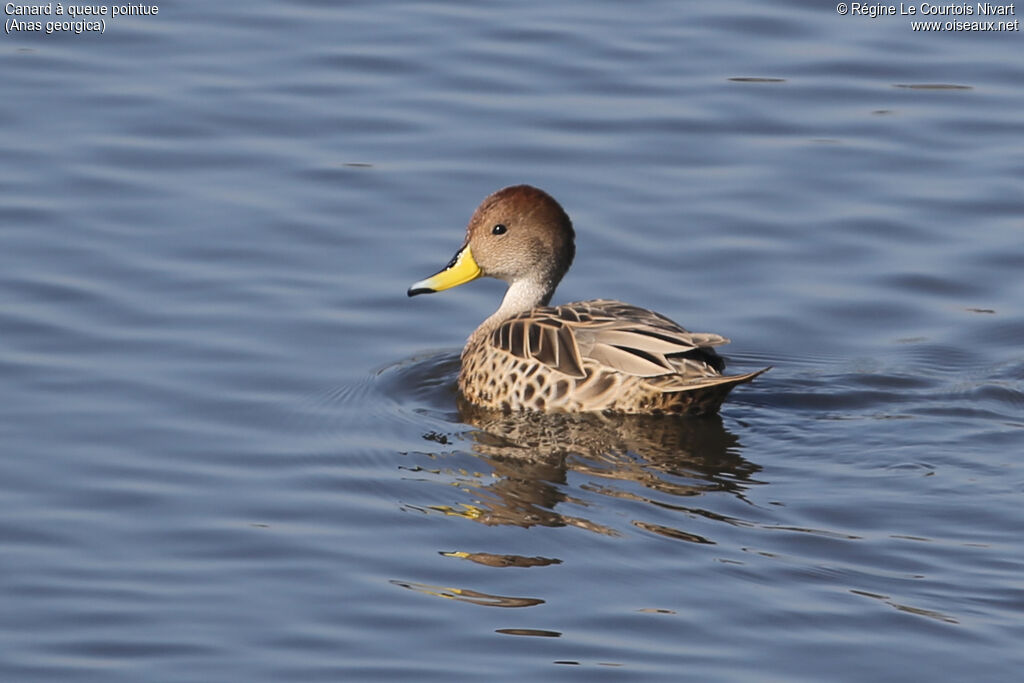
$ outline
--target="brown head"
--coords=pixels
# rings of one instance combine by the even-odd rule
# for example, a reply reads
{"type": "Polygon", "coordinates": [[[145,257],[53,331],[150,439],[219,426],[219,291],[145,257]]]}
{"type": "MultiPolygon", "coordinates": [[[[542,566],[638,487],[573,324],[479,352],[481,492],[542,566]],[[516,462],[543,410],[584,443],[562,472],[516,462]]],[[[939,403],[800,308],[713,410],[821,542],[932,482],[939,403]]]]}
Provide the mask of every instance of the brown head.
{"type": "Polygon", "coordinates": [[[575,253],[574,232],[570,219],[557,201],[540,189],[527,185],[518,185],[504,188],[487,197],[475,211],[468,224],[465,242],[445,269],[431,277],[416,283],[408,291],[408,296],[444,290],[483,276],[495,277],[511,284],[525,283],[545,292],[542,303],[546,303],[571,264],[575,253]]]}

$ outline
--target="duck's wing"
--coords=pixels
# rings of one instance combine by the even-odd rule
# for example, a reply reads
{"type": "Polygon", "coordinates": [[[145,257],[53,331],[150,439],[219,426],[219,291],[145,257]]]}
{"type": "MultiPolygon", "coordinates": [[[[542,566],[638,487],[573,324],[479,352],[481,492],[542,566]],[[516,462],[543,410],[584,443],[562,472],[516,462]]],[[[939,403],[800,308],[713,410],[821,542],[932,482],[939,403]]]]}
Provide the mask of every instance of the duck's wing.
{"type": "Polygon", "coordinates": [[[590,371],[611,371],[639,377],[674,375],[693,378],[717,376],[725,365],[710,347],[728,343],[727,339],[715,334],[690,332],[662,315],[618,301],[593,300],[552,307],[536,308],[503,322],[490,336],[493,345],[522,359],[540,364],[580,380],[590,371]]]}
{"type": "Polygon", "coordinates": [[[580,380],[587,375],[583,367],[583,358],[577,341],[574,328],[561,319],[557,308],[539,307],[513,317],[501,323],[491,334],[490,342],[493,346],[526,361],[554,370],[580,380]]]}

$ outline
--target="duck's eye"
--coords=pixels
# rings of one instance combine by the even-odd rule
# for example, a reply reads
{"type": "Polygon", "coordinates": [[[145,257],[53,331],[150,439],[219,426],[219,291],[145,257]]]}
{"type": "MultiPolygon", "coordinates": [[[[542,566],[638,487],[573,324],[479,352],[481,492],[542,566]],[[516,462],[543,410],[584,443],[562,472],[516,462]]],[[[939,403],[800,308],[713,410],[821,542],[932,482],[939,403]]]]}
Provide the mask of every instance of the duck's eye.
{"type": "Polygon", "coordinates": [[[503,224],[496,224],[492,229],[492,235],[501,235],[507,233],[507,227],[503,224]]]}

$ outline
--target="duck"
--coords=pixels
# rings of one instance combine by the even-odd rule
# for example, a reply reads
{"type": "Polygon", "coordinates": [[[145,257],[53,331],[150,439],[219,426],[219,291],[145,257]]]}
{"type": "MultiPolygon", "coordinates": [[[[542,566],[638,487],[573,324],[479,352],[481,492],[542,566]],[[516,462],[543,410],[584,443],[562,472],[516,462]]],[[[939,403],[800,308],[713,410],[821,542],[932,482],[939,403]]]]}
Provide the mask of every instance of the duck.
{"type": "Polygon", "coordinates": [[[551,298],[575,257],[575,232],[568,214],[550,194],[529,184],[503,187],[483,200],[469,220],[463,244],[443,270],[410,286],[408,297],[446,290],[482,277],[493,277],[509,284],[499,307],[472,332],[462,349],[457,388],[464,399],[479,408],[503,412],[664,414],[715,415],[731,390],[770,369],[765,368],[738,375],[724,375],[725,364],[714,348],[730,341],[719,334],[691,332],[661,314],[616,300],[598,299],[549,306],[551,298]]]}

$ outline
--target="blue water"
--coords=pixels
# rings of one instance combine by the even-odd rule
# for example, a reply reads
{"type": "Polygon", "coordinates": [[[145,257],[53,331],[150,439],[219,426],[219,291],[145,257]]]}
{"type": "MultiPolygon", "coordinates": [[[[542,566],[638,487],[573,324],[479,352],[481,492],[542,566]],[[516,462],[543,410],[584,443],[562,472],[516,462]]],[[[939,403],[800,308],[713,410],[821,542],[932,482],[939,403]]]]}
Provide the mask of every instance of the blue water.
{"type": "Polygon", "coordinates": [[[7,681],[631,680],[790,681],[1019,680],[1024,663],[1024,286],[1024,64],[1020,31],[915,33],[906,17],[841,16],[825,3],[476,3],[160,2],[158,16],[109,19],[105,34],[4,34],[0,44],[0,679],[7,681]],[[775,369],[735,391],[717,420],[486,418],[456,400],[459,345],[498,302],[503,286],[490,280],[409,301],[405,288],[447,263],[476,204],[494,189],[523,181],[547,189],[576,223],[578,256],[555,301],[613,297],[659,311],[694,329],[727,335],[730,370],[775,369]]]}

